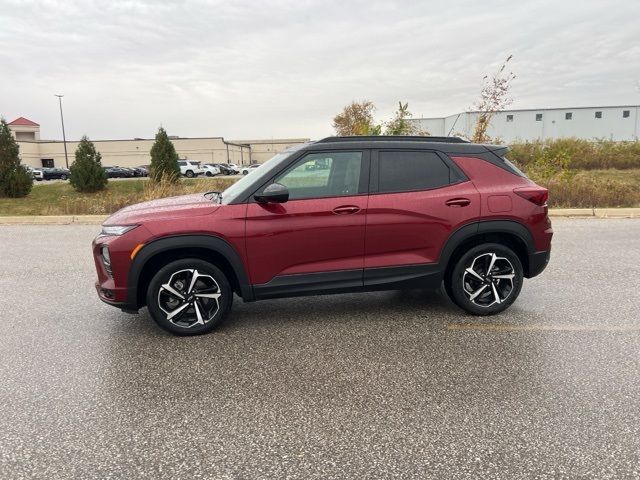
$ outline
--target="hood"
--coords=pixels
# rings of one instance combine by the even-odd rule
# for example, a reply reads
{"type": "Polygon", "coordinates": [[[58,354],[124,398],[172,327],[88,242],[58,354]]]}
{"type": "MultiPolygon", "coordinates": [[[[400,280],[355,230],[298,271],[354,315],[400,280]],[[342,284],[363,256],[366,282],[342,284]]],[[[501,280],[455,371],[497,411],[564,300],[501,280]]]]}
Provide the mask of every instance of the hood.
{"type": "Polygon", "coordinates": [[[104,223],[104,225],[124,225],[144,222],[146,220],[157,220],[161,218],[166,219],[187,216],[196,216],[205,215],[213,212],[219,208],[220,204],[206,198],[203,193],[164,198],[135,204],[121,209],[109,217],[104,223]]]}

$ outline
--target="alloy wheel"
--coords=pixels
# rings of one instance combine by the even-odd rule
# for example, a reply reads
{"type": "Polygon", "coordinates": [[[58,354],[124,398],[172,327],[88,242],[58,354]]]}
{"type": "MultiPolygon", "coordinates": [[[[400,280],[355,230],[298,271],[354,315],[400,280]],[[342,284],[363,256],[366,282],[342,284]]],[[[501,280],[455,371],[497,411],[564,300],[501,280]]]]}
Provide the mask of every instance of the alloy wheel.
{"type": "Polygon", "coordinates": [[[190,328],[194,326],[206,324],[212,320],[220,309],[221,290],[217,282],[211,275],[200,272],[196,269],[183,269],[172,274],[168,281],[160,286],[157,299],[159,308],[166,314],[167,321],[182,328],[190,328]]]}
{"type": "Polygon", "coordinates": [[[463,289],[472,303],[481,307],[489,307],[495,304],[501,304],[509,297],[514,288],[513,280],[515,276],[515,271],[512,264],[507,258],[498,256],[494,253],[488,252],[475,257],[470,266],[465,269],[462,278],[463,289]]]}

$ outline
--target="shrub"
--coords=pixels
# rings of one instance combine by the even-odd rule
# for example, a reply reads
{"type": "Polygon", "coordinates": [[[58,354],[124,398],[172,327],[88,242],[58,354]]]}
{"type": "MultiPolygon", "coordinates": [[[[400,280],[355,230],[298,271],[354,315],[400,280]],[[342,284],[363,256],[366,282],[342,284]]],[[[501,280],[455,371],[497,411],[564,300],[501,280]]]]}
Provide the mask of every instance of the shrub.
{"type": "Polygon", "coordinates": [[[7,176],[3,186],[3,191],[5,196],[13,198],[18,198],[27,196],[31,192],[33,185],[33,179],[29,171],[25,167],[20,165],[15,169],[10,172],[7,176]]]}
{"type": "Polygon", "coordinates": [[[94,192],[102,190],[106,187],[108,181],[106,173],[101,164],[101,154],[97,152],[93,143],[85,136],[83,136],[75,152],[75,160],[70,168],[70,183],[78,192],[94,192]]]}
{"type": "Polygon", "coordinates": [[[528,166],[537,162],[544,156],[548,158],[563,157],[568,159],[567,167],[576,170],[609,169],[629,169],[640,168],[640,141],[616,142],[606,140],[590,141],[573,138],[563,138],[553,140],[513,143],[508,157],[526,170],[528,166]]]}
{"type": "Polygon", "coordinates": [[[180,169],[178,163],[178,156],[175,149],[166,132],[161,126],[155,138],[155,142],[150,151],[151,157],[150,174],[150,178],[153,182],[168,181],[174,183],[178,181],[180,176],[180,169]]]}
{"type": "Polygon", "coordinates": [[[23,197],[28,195],[32,189],[33,181],[32,177],[25,167],[20,164],[19,151],[19,146],[13,137],[5,120],[0,118],[0,196],[17,197],[23,197]]]}

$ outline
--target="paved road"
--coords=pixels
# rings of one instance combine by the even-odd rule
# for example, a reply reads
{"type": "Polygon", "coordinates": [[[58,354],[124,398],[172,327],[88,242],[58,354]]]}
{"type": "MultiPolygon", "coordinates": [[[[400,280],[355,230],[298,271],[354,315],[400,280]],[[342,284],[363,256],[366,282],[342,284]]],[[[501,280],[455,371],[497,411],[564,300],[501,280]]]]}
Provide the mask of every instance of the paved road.
{"type": "Polygon", "coordinates": [[[521,297],[507,313],[486,320],[466,316],[435,294],[391,292],[236,304],[231,318],[214,334],[193,338],[175,338],[155,328],[147,315],[129,316],[100,303],[94,295],[89,243],[97,226],[0,226],[0,306],[4,326],[0,342],[0,478],[439,478],[640,478],[640,220],[583,220],[555,220],[556,236],[551,267],[540,277],[526,282],[521,297]]]}

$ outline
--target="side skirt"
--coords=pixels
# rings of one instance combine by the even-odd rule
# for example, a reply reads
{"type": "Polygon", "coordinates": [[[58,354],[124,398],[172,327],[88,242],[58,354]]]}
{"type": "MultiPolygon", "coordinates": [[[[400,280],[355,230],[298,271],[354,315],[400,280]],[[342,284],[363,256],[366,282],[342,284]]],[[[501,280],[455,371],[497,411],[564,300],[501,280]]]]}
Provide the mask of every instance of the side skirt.
{"type": "Polygon", "coordinates": [[[434,289],[439,288],[442,278],[442,273],[437,264],[424,264],[393,267],[373,268],[361,270],[350,270],[304,274],[286,275],[278,276],[266,283],[253,285],[253,290],[256,300],[302,296],[346,293],[368,291],[393,290],[417,288],[434,289]]]}

